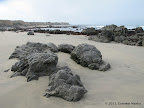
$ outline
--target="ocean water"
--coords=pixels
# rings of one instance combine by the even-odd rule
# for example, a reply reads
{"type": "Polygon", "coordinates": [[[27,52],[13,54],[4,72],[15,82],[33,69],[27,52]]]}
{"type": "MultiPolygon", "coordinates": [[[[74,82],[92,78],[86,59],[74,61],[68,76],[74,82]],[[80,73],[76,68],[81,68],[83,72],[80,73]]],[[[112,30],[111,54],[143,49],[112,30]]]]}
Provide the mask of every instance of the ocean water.
{"type": "MultiPolygon", "coordinates": [[[[63,26],[59,28],[41,28],[41,30],[51,30],[49,31],[54,30],[67,31],[81,32],[83,29],[89,28],[102,29],[100,28],[104,27],[104,25],[76,25],[77,28],[69,27],[63,27],[63,26]]],[[[144,30],[144,26],[134,25],[125,25],[126,28],[131,29],[138,27],[142,27],[144,30]]]]}

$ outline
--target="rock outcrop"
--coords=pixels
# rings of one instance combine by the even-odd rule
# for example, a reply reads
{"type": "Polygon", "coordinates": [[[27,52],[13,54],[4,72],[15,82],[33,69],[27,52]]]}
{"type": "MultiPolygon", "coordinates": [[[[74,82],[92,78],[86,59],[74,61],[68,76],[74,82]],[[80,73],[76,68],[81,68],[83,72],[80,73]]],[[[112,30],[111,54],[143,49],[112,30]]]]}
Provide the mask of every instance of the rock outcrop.
{"type": "Polygon", "coordinates": [[[110,64],[106,64],[102,59],[102,57],[101,53],[95,46],[87,44],[81,44],[79,45],[72,51],[71,55],[71,59],[72,59],[77,63],[84,67],[88,67],[89,69],[96,70],[105,71],[109,69],[110,68],[110,64]],[[102,69],[103,68],[105,69],[102,69]]]}
{"type": "Polygon", "coordinates": [[[113,35],[111,31],[103,30],[102,32],[97,35],[93,36],[91,36],[87,39],[92,40],[93,40],[97,42],[109,43],[110,42],[113,40],[113,35]]]}
{"type": "Polygon", "coordinates": [[[89,35],[96,35],[100,32],[94,28],[86,28],[88,29],[84,29],[82,32],[82,34],[89,35]]]}
{"type": "Polygon", "coordinates": [[[135,32],[138,33],[142,33],[143,32],[143,28],[141,27],[137,27],[136,29],[135,27],[135,32]]]}
{"type": "Polygon", "coordinates": [[[26,76],[28,82],[29,81],[30,81],[34,79],[38,79],[38,77],[43,76],[49,75],[56,70],[56,66],[58,61],[58,59],[57,55],[52,52],[50,50],[45,53],[33,53],[27,56],[23,57],[20,61],[15,63],[15,65],[13,65],[11,71],[14,71],[14,74],[10,77],[21,76],[26,76]]]}
{"type": "Polygon", "coordinates": [[[115,36],[114,39],[114,41],[119,43],[123,42],[126,38],[125,36],[115,36]]]}
{"type": "Polygon", "coordinates": [[[106,25],[108,26],[104,26],[104,27],[100,29],[103,30],[110,31],[114,31],[115,30],[117,26],[115,25],[106,25]]]}
{"type": "Polygon", "coordinates": [[[27,56],[33,53],[41,53],[46,52],[50,50],[53,52],[58,52],[58,48],[52,43],[45,44],[41,43],[27,42],[27,43],[21,46],[17,46],[15,50],[11,55],[9,58],[9,59],[16,58],[21,59],[26,57],[24,56],[27,56]]]}
{"type": "Polygon", "coordinates": [[[68,44],[60,44],[58,47],[59,51],[67,53],[70,53],[74,50],[75,46],[68,44]]]}
{"type": "Polygon", "coordinates": [[[57,52],[58,49],[57,48],[53,43],[46,44],[38,43],[33,43],[29,42],[25,45],[20,46],[22,47],[17,47],[10,57],[10,59],[14,58],[18,58],[20,61],[15,63],[10,70],[14,72],[14,73],[11,77],[21,76],[25,76],[27,78],[27,82],[31,81],[32,80],[38,80],[39,77],[44,76],[50,76],[49,79],[49,83],[48,88],[45,95],[47,97],[53,96],[60,97],[68,101],[76,101],[80,100],[87,91],[84,87],[78,75],[73,75],[71,70],[67,67],[57,68],[58,57],[57,56],[54,52],[57,52]]]}
{"type": "Polygon", "coordinates": [[[110,25],[106,26],[100,29],[100,33],[97,35],[93,35],[89,36],[89,38],[87,39],[92,40],[97,42],[101,42],[108,43],[112,41],[119,42],[117,43],[122,43],[128,45],[138,46],[142,46],[142,42],[144,38],[144,32],[142,27],[138,27],[133,29],[127,29],[127,28],[123,26],[119,26],[119,27],[115,25],[110,25]]]}
{"type": "Polygon", "coordinates": [[[73,75],[71,70],[67,67],[63,67],[61,68],[60,68],[54,73],[50,75],[49,80],[49,84],[47,90],[46,88],[46,93],[45,95],[47,98],[51,96],[61,97],[62,98],[68,101],[79,101],[82,97],[87,91],[84,87],[81,81],[79,76],[77,75],[73,75]]]}

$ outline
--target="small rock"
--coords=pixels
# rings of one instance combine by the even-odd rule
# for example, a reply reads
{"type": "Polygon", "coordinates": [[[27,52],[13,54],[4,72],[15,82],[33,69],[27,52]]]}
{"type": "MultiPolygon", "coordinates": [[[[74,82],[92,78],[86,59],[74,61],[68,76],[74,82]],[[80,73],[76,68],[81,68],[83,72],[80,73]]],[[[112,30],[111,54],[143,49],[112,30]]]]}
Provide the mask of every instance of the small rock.
{"type": "Polygon", "coordinates": [[[100,64],[99,71],[108,71],[106,70],[110,69],[110,64],[108,63],[103,63],[101,66],[100,64]]]}
{"type": "Polygon", "coordinates": [[[11,69],[8,69],[3,72],[7,72],[11,69]]]}
{"type": "Polygon", "coordinates": [[[32,31],[30,31],[26,34],[29,35],[34,35],[34,32],[32,31]]]}

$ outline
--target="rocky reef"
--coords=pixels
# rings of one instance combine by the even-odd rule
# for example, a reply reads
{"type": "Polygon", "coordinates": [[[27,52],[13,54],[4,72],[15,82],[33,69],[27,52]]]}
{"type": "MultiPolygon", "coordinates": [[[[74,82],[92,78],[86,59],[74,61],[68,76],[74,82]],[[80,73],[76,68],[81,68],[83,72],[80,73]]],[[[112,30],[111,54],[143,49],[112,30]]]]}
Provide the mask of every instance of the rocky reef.
{"type": "Polygon", "coordinates": [[[87,39],[92,40],[97,42],[101,42],[108,43],[112,41],[114,41],[118,43],[122,43],[128,45],[139,46],[143,46],[144,42],[143,44],[144,40],[144,32],[142,28],[143,27],[139,27],[132,29],[127,29],[127,28],[123,26],[119,26],[119,27],[115,25],[110,25],[106,26],[100,29],[98,34],[97,35],[93,35],[89,36],[89,38],[87,39]]]}

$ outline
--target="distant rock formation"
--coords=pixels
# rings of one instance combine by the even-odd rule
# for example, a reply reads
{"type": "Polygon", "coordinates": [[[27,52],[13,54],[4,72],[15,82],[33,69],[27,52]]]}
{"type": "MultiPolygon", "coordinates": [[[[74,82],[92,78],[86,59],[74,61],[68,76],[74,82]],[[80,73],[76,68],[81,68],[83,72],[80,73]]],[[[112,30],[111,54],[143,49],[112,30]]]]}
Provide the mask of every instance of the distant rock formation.
{"type": "Polygon", "coordinates": [[[86,28],[88,29],[84,29],[82,32],[82,34],[90,36],[88,35],[97,35],[99,32],[99,30],[95,30],[95,28],[86,28]]]}
{"type": "Polygon", "coordinates": [[[13,28],[18,27],[26,27],[35,26],[33,27],[37,26],[48,25],[46,26],[50,25],[48,26],[55,25],[69,25],[69,23],[65,22],[25,22],[21,20],[0,20],[0,27],[15,27],[13,28]]]}
{"type": "Polygon", "coordinates": [[[127,45],[142,46],[142,42],[144,38],[144,32],[142,28],[143,27],[138,27],[134,29],[127,29],[126,27],[122,26],[119,27],[115,25],[110,25],[106,26],[99,30],[100,33],[96,35],[92,35],[88,37],[90,38],[87,39],[99,42],[110,43],[108,42],[114,41],[120,43],[122,43],[127,45]]]}
{"type": "Polygon", "coordinates": [[[112,31],[104,30],[102,32],[95,36],[91,36],[87,39],[91,40],[95,40],[94,41],[107,43],[111,42],[113,40],[113,36],[112,31]]]}

